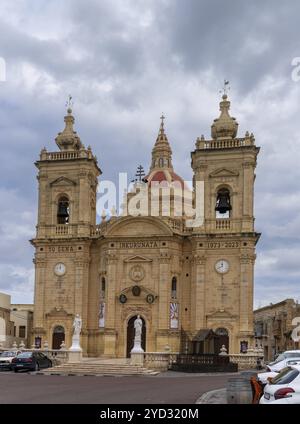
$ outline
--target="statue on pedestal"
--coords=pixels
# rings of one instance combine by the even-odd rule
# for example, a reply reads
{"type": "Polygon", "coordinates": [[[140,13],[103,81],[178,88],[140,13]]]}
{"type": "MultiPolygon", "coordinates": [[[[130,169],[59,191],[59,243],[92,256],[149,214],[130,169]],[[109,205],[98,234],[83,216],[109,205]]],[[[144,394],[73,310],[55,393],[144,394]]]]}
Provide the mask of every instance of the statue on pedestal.
{"type": "Polygon", "coordinates": [[[132,350],[131,349],[131,353],[143,353],[144,351],[141,346],[141,342],[142,332],[143,323],[140,317],[140,315],[137,315],[137,317],[135,321],[134,322],[135,335],[134,342],[134,346],[132,350]]]}
{"type": "Polygon", "coordinates": [[[82,320],[79,314],[76,314],[76,315],[73,322],[73,327],[72,346],[70,347],[70,351],[79,351],[81,352],[82,350],[80,346],[80,335],[82,327],[82,320]]]}

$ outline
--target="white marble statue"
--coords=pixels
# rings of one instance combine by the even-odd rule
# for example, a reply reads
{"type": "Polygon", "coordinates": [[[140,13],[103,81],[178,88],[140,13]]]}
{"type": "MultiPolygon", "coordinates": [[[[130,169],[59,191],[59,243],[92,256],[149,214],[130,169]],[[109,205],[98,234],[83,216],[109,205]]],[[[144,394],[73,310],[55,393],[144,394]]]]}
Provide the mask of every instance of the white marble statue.
{"type": "Polygon", "coordinates": [[[135,334],[135,338],[140,338],[141,340],[142,332],[142,325],[143,325],[142,321],[140,317],[140,315],[138,315],[136,320],[134,322],[135,334]]]}
{"type": "Polygon", "coordinates": [[[73,327],[72,346],[70,347],[70,351],[81,352],[82,350],[80,344],[80,335],[82,327],[82,320],[79,314],[76,314],[76,315],[73,322],[73,327]]]}
{"type": "Polygon", "coordinates": [[[131,349],[131,353],[143,353],[144,351],[141,346],[141,342],[142,332],[143,323],[140,317],[140,315],[137,315],[137,317],[134,322],[135,335],[134,342],[134,346],[132,350],[131,349]]]}
{"type": "Polygon", "coordinates": [[[82,327],[82,319],[81,319],[79,314],[76,314],[76,315],[73,322],[73,327],[74,331],[73,334],[76,335],[80,335],[82,327]]]}

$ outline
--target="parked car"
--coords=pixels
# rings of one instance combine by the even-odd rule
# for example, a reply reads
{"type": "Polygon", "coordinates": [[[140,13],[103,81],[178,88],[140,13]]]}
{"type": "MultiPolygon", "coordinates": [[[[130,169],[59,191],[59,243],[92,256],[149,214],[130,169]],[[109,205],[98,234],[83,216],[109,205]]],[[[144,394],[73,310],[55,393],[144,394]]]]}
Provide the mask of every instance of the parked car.
{"type": "Polygon", "coordinates": [[[287,397],[286,397],[276,400],[272,402],[269,403],[273,405],[278,404],[300,404],[300,393],[292,393],[287,397]]]}
{"type": "Polygon", "coordinates": [[[268,404],[283,398],[288,398],[291,396],[299,396],[300,392],[300,365],[294,365],[285,368],[265,386],[263,395],[260,400],[260,404],[268,404]]]}
{"type": "Polygon", "coordinates": [[[42,353],[38,352],[21,352],[17,357],[13,358],[11,366],[14,371],[14,372],[18,372],[20,370],[26,370],[37,371],[41,369],[41,368],[45,368],[52,367],[52,362],[47,356],[42,353]]]}
{"type": "Polygon", "coordinates": [[[258,379],[263,385],[268,383],[268,379],[276,377],[279,373],[279,372],[283,371],[286,367],[296,365],[300,365],[300,357],[298,358],[290,359],[286,359],[283,361],[285,365],[282,369],[275,371],[270,371],[259,373],[258,373],[257,377],[258,379]]]}
{"type": "Polygon", "coordinates": [[[6,369],[11,370],[11,365],[13,358],[15,358],[18,354],[22,353],[19,351],[15,351],[11,350],[13,351],[5,351],[0,354],[0,369],[6,369]]]}
{"type": "Polygon", "coordinates": [[[286,351],[279,355],[275,361],[271,362],[267,365],[267,371],[278,372],[279,372],[288,365],[288,361],[293,360],[299,360],[300,362],[300,350],[289,350],[291,351],[286,351]]]}

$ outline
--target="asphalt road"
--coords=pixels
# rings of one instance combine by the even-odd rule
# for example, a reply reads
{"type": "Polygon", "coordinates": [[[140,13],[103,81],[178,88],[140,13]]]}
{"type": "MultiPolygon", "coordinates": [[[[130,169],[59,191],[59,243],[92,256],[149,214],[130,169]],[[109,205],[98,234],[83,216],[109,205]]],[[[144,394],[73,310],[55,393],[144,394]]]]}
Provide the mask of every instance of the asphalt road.
{"type": "Polygon", "coordinates": [[[231,374],[190,375],[170,372],[155,376],[106,377],[84,376],[63,376],[37,375],[26,373],[18,373],[0,372],[0,404],[11,404],[15,403],[24,404],[185,404],[194,403],[204,392],[225,387],[227,381],[231,374]]]}

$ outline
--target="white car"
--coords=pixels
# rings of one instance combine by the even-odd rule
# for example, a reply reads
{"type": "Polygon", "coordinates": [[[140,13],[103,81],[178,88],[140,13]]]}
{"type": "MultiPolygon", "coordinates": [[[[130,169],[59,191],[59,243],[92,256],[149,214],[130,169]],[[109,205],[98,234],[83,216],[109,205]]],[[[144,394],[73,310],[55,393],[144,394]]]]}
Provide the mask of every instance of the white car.
{"type": "Polygon", "coordinates": [[[294,365],[287,367],[283,370],[266,385],[264,389],[264,393],[260,400],[260,404],[268,404],[283,398],[288,398],[292,396],[297,396],[297,399],[300,394],[300,365],[294,365]]]}
{"type": "Polygon", "coordinates": [[[288,361],[292,360],[296,360],[300,361],[300,350],[289,350],[291,351],[286,351],[279,355],[275,361],[268,364],[267,366],[267,370],[270,371],[275,372],[279,372],[284,368],[289,365],[288,361]]]}
{"type": "Polygon", "coordinates": [[[268,379],[276,377],[279,373],[280,372],[285,368],[289,366],[300,365],[300,358],[297,358],[293,359],[286,359],[280,363],[282,366],[282,362],[284,362],[285,366],[281,369],[277,371],[269,371],[256,374],[258,379],[263,385],[268,383],[268,379]]]}
{"type": "Polygon", "coordinates": [[[11,369],[11,365],[13,358],[15,358],[19,353],[20,355],[21,351],[5,351],[0,354],[0,369],[11,369]]]}
{"type": "Polygon", "coordinates": [[[273,405],[278,404],[300,404],[300,393],[291,393],[290,396],[279,399],[272,402],[269,403],[273,405]]]}

